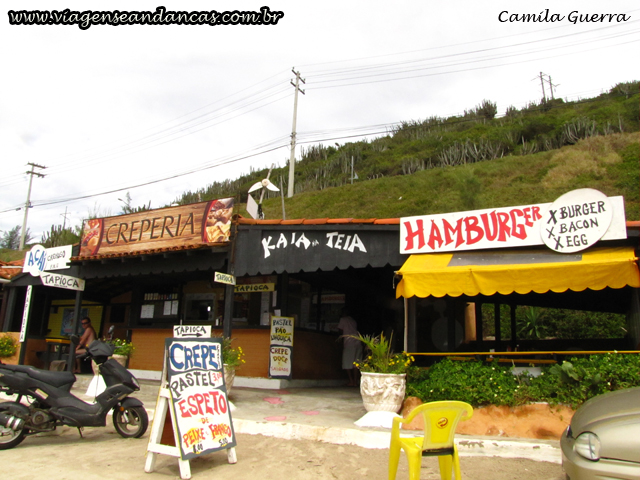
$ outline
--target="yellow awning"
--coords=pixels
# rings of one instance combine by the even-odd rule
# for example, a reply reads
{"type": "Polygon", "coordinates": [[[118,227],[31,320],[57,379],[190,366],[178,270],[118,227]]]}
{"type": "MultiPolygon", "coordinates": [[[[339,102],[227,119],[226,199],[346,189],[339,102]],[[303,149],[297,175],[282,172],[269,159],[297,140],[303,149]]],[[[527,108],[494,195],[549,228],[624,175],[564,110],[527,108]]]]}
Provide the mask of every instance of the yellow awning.
{"type": "Polygon", "coordinates": [[[518,293],[525,294],[530,292],[543,293],[547,292],[582,291],[586,289],[600,290],[606,287],[621,288],[625,286],[640,287],[640,275],[633,246],[632,247],[594,248],[574,254],[562,254],[547,250],[499,250],[411,255],[398,272],[402,277],[396,292],[397,297],[459,296],[464,294],[468,296],[518,293]]]}

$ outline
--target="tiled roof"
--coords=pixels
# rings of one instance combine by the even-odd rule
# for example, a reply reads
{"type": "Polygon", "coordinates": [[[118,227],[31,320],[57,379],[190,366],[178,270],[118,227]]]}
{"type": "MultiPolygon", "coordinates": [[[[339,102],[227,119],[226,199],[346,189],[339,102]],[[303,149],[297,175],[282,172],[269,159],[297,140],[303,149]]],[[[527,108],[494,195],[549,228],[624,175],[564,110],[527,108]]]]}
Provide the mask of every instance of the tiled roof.
{"type": "Polygon", "coordinates": [[[0,259],[0,278],[8,280],[17,275],[22,273],[22,267],[25,259],[20,259],[13,261],[9,262],[5,262],[0,259]]]}
{"type": "Polygon", "coordinates": [[[375,218],[364,219],[344,218],[297,219],[287,220],[280,219],[258,220],[243,217],[239,215],[234,219],[241,225],[314,225],[337,224],[364,224],[389,225],[400,224],[400,218],[379,219],[375,218]]]}

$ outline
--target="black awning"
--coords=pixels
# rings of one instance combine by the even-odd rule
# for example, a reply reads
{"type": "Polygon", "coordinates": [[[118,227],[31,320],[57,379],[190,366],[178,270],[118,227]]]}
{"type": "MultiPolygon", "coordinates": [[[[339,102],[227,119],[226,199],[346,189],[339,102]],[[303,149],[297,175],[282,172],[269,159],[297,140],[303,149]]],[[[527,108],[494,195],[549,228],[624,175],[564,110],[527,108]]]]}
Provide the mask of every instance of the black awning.
{"type": "Polygon", "coordinates": [[[346,224],[324,225],[244,225],[240,227],[236,238],[235,269],[235,276],[252,275],[263,275],[286,272],[293,273],[299,272],[330,271],[334,269],[361,268],[368,267],[401,266],[408,256],[399,254],[399,230],[396,225],[346,224]]]}

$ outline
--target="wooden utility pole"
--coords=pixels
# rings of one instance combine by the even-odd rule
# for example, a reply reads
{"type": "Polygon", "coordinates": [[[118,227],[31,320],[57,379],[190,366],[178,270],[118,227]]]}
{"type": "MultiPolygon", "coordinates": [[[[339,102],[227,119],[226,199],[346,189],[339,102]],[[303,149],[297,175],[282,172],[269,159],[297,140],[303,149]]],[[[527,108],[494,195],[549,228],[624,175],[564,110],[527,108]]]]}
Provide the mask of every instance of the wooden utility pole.
{"type": "Polygon", "coordinates": [[[294,85],[293,81],[289,82],[294,86],[295,90],[294,102],[293,121],[291,139],[291,148],[289,168],[288,198],[292,197],[294,193],[294,182],[295,160],[296,132],[297,109],[298,95],[298,91],[305,95],[305,91],[299,88],[299,82],[306,83],[305,80],[300,77],[300,73],[295,71],[295,67],[291,70],[296,76],[294,85]]]}
{"type": "Polygon", "coordinates": [[[546,102],[546,97],[544,85],[544,81],[543,76],[544,76],[543,72],[540,72],[540,78],[542,89],[543,97],[543,101],[546,102]]]}
{"type": "Polygon", "coordinates": [[[548,79],[548,82],[551,95],[551,99],[554,100],[554,94],[553,92],[554,88],[558,86],[558,84],[553,84],[550,75],[547,75],[548,79]]]}
{"type": "Polygon", "coordinates": [[[29,183],[27,198],[25,205],[25,210],[22,227],[19,248],[21,251],[24,247],[25,240],[28,211],[30,207],[30,196],[32,185],[33,176],[36,175],[40,177],[44,177],[45,175],[34,171],[34,167],[35,168],[45,169],[47,167],[32,163],[27,164],[31,166],[31,170],[26,172],[30,176],[29,183]]]}

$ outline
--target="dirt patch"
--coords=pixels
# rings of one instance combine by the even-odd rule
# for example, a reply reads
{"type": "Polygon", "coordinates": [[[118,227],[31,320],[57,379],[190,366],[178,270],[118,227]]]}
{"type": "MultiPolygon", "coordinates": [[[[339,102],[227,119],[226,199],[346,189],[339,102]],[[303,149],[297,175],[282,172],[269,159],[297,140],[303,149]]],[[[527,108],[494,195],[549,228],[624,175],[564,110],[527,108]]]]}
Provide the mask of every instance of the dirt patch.
{"type": "MultiPolygon", "coordinates": [[[[531,404],[517,407],[493,406],[475,408],[472,418],[465,421],[460,422],[456,430],[457,434],[496,436],[518,438],[547,439],[558,440],[569,424],[574,413],[571,408],[564,406],[551,406],[547,404],[531,404]]],[[[402,412],[403,418],[407,416],[421,401],[415,397],[410,397],[405,400],[402,412]]],[[[416,430],[424,429],[422,417],[416,417],[410,424],[403,425],[403,429],[416,430]]]]}
{"type": "MultiPolygon", "coordinates": [[[[85,429],[82,439],[76,430],[64,427],[52,435],[26,439],[19,447],[6,451],[0,451],[3,478],[15,480],[31,480],[35,478],[99,480],[175,480],[180,478],[177,458],[159,454],[153,473],[144,473],[148,433],[141,439],[124,439],[119,437],[111,427],[85,429]]],[[[336,445],[306,440],[287,440],[259,435],[238,434],[237,439],[237,464],[229,464],[224,451],[200,457],[190,462],[193,480],[225,479],[244,480],[350,480],[364,478],[368,480],[388,480],[388,449],[367,449],[350,445],[336,445]]],[[[482,457],[463,457],[459,459],[464,480],[559,480],[563,478],[561,464],[514,458],[482,457]]],[[[420,476],[422,480],[440,480],[438,462],[435,457],[423,458],[420,476]]],[[[406,455],[402,454],[397,479],[405,480],[409,477],[406,455]]]]}

